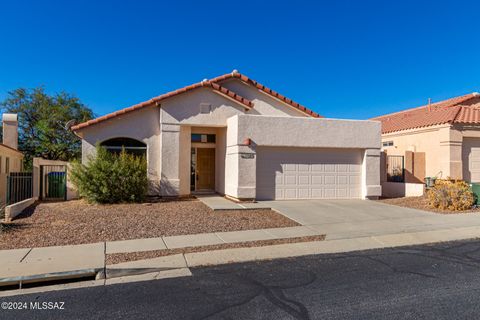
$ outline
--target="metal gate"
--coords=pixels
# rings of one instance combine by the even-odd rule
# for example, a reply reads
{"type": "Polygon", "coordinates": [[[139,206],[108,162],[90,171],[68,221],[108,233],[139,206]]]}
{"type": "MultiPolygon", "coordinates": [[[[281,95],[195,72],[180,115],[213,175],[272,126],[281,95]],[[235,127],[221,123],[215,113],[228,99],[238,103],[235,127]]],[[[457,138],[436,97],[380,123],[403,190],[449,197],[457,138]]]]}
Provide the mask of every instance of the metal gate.
{"type": "Polygon", "coordinates": [[[6,179],[6,205],[13,204],[32,197],[33,191],[33,176],[31,172],[10,172],[6,179]]]}
{"type": "Polygon", "coordinates": [[[62,201],[67,199],[67,165],[40,165],[40,199],[47,201],[62,201]]]}
{"type": "Polygon", "coordinates": [[[401,156],[387,155],[387,181],[390,182],[404,182],[405,175],[404,160],[404,156],[401,156]]]}

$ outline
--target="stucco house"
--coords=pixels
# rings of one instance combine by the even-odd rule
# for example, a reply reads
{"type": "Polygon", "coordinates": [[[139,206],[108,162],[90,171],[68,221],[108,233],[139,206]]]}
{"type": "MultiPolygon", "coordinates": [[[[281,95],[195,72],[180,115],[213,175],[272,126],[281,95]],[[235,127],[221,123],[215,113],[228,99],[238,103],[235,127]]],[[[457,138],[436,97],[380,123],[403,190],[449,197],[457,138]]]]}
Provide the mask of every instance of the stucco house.
{"type": "Polygon", "coordinates": [[[434,103],[429,103],[419,107],[377,117],[370,119],[382,122],[382,147],[388,155],[403,155],[407,152],[417,152],[424,153],[425,176],[433,177],[462,179],[469,182],[480,182],[480,95],[475,92],[469,94],[434,103]]]}
{"type": "Polygon", "coordinates": [[[82,139],[82,160],[87,161],[88,156],[94,153],[97,142],[114,152],[124,147],[127,151],[146,154],[148,165],[148,175],[151,182],[150,193],[165,196],[184,196],[192,193],[215,192],[231,198],[243,200],[262,199],[279,199],[368,198],[380,196],[381,192],[379,177],[380,122],[327,119],[235,70],[230,73],[167,93],[122,110],[73,126],[72,130],[82,139]]]}
{"type": "Polygon", "coordinates": [[[23,168],[23,160],[24,156],[23,153],[18,150],[18,123],[17,114],[5,113],[2,116],[2,128],[3,140],[0,144],[0,207],[4,207],[6,203],[6,196],[7,176],[12,172],[20,172],[23,168]]]}

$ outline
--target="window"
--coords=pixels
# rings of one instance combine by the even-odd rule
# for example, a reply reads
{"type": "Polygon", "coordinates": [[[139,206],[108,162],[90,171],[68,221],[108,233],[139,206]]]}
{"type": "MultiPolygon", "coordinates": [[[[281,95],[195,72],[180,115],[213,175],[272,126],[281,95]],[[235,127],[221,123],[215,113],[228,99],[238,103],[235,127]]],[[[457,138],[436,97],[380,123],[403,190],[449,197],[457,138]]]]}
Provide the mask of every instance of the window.
{"type": "Polygon", "coordinates": [[[192,134],[191,137],[191,142],[198,143],[214,143],[216,142],[216,138],[215,134],[192,134]]]}
{"type": "Polygon", "coordinates": [[[6,157],[5,166],[5,173],[9,174],[7,173],[9,173],[9,168],[10,170],[9,165],[9,157],[6,157]]]}
{"type": "Polygon", "coordinates": [[[123,149],[128,153],[141,156],[146,155],[147,148],[146,144],[140,141],[134,139],[128,138],[115,138],[104,141],[100,145],[104,147],[109,151],[113,153],[120,153],[123,149]]]}
{"type": "Polygon", "coordinates": [[[384,141],[383,143],[382,141],[382,146],[385,147],[389,147],[394,146],[394,145],[393,141],[384,141]]]}

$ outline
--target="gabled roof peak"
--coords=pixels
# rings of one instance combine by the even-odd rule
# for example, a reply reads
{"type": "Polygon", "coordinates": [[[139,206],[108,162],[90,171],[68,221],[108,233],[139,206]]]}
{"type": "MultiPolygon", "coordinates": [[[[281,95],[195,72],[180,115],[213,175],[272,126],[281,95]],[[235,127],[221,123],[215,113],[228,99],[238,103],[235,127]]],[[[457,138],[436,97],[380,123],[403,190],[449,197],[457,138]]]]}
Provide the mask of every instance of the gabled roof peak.
{"type": "Polygon", "coordinates": [[[210,79],[204,79],[200,82],[166,93],[143,102],[121,110],[87,121],[71,127],[71,130],[75,131],[124,114],[142,108],[153,105],[158,105],[160,101],[201,87],[209,87],[213,90],[243,105],[248,109],[254,107],[254,104],[249,100],[244,98],[231,90],[221,86],[220,82],[227,79],[236,78],[251,85],[271,96],[299,110],[309,116],[317,118],[323,117],[317,113],[282,95],[264,86],[252,79],[238,72],[235,68],[230,74],[227,74],[210,79]]]}

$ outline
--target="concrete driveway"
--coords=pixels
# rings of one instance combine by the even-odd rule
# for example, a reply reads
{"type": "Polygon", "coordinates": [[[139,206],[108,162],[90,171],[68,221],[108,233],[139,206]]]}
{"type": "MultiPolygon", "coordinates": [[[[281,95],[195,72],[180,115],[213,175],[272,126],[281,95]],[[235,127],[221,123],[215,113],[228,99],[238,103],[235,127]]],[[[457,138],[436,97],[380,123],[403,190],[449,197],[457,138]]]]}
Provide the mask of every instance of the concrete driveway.
{"type": "Polygon", "coordinates": [[[328,239],[353,238],[357,237],[410,232],[438,230],[462,227],[480,226],[480,215],[476,213],[462,214],[440,214],[390,205],[374,201],[364,200],[288,200],[286,201],[266,201],[262,203],[283,214],[289,218],[317,231],[325,232],[328,239]]]}

